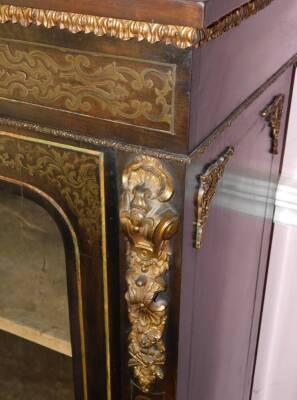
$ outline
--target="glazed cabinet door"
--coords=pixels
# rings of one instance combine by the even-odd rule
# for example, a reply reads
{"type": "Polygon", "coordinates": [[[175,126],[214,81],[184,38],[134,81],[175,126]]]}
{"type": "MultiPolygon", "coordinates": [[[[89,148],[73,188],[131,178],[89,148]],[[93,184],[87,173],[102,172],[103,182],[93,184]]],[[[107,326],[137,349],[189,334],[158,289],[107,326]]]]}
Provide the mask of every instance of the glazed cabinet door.
{"type": "Polygon", "coordinates": [[[188,170],[187,189],[185,208],[182,311],[180,326],[180,352],[179,399],[198,400],[248,400],[250,395],[264,290],[264,284],[269,253],[270,241],[273,226],[274,196],[278,178],[286,125],[286,114],[290,96],[292,70],[288,70],[233,121],[231,126],[202,144],[196,160],[188,170]],[[193,220],[195,215],[195,231],[193,236],[193,220]]]}
{"type": "Polygon", "coordinates": [[[21,130],[12,132],[3,128],[0,132],[0,209],[1,221],[0,244],[0,269],[1,273],[0,292],[0,382],[1,398],[59,400],[89,400],[99,398],[108,400],[112,398],[112,377],[116,372],[116,362],[112,362],[112,354],[117,342],[110,339],[113,333],[111,309],[117,309],[110,304],[111,293],[115,288],[116,277],[112,273],[117,251],[116,241],[108,240],[108,228],[117,235],[117,228],[110,211],[117,200],[111,177],[113,169],[113,155],[105,149],[95,150],[42,138],[38,134],[21,130]],[[112,244],[113,252],[107,249],[112,244]],[[109,201],[110,191],[113,195],[109,201]]]}

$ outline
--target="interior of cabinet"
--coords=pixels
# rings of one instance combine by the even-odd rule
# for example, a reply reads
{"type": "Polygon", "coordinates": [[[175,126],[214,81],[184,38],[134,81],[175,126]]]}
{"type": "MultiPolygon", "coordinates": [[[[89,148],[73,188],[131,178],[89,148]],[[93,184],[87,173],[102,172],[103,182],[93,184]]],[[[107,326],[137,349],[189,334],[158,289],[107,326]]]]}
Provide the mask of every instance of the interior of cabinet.
{"type": "Polygon", "coordinates": [[[0,191],[0,218],[1,222],[0,241],[0,354],[1,361],[0,370],[0,389],[5,399],[67,399],[73,398],[72,357],[70,334],[65,255],[62,237],[54,221],[47,211],[34,202],[25,198],[0,191]],[[60,395],[54,388],[59,388],[60,395]],[[9,380],[6,375],[9,370],[9,380]]]}
{"type": "Polygon", "coordinates": [[[25,340],[17,336],[0,331],[0,391],[0,398],[7,400],[74,400],[74,396],[72,372],[72,359],[68,357],[27,340],[25,340]]]}

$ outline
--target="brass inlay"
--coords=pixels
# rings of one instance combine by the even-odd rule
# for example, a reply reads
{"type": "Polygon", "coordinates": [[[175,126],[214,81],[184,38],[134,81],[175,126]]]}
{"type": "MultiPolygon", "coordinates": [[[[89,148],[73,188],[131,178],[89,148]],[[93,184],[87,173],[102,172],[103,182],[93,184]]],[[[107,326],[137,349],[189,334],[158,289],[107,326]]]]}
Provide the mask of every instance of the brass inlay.
{"type": "Polygon", "coordinates": [[[203,44],[220,36],[229,30],[239,25],[246,19],[254,15],[272,3],[273,0],[252,0],[239,7],[212,24],[208,27],[200,29],[184,26],[168,25],[139,21],[127,20],[114,18],[86,15],[65,12],[7,5],[0,5],[0,23],[12,22],[13,23],[19,23],[23,26],[27,27],[33,24],[47,28],[57,27],[61,29],[66,29],[73,33],[82,32],[89,33],[91,32],[99,36],[112,36],[123,40],[136,39],[139,41],[145,40],[150,43],[163,42],[168,45],[174,45],[179,48],[199,47],[203,44]]]}
{"type": "Polygon", "coordinates": [[[224,172],[227,165],[234,153],[234,147],[229,147],[220,158],[210,165],[205,172],[199,176],[199,186],[197,200],[197,222],[196,239],[195,246],[198,250],[202,247],[203,231],[208,219],[209,209],[212,201],[216,193],[218,183],[222,177],[224,172]]]}
{"type": "Polygon", "coordinates": [[[0,39],[0,97],[17,100],[99,118],[145,126],[172,132],[174,128],[173,111],[175,80],[175,65],[152,63],[140,60],[102,54],[78,51],[33,43],[11,40],[0,39]]]}
{"type": "Polygon", "coordinates": [[[261,116],[266,119],[271,127],[272,145],[271,153],[277,155],[279,151],[279,138],[282,118],[285,98],[284,94],[276,96],[273,100],[271,104],[270,104],[261,112],[261,116]]]}
{"type": "MultiPolygon", "coordinates": [[[[104,193],[104,156],[102,152],[94,151],[20,135],[7,132],[0,132],[0,167],[4,170],[13,171],[24,180],[29,180],[21,183],[29,185],[36,181],[41,185],[46,184],[47,190],[58,194],[68,206],[70,212],[76,216],[79,227],[85,234],[87,243],[91,248],[101,242],[102,252],[105,316],[106,347],[107,381],[108,400],[111,400],[109,345],[110,340],[109,329],[108,288],[106,257],[105,205],[104,199],[100,198],[104,193]],[[101,178],[98,189],[98,177],[101,178]]],[[[87,383],[86,358],[83,317],[83,305],[80,268],[77,272],[77,283],[79,298],[80,332],[82,340],[82,349],[84,388],[84,399],[88,399],[87,383]]],[[[35,191],[42,191],[35,187],[35,191]]],[[[76,252],[79,251],[76,245],[76,252]]],[[[62,215],[67,214],[63,211],[62,215]]]]}
{"type": "Polygon", "coordinates": [[[168,203],[174,193],[173,180],[158,160],[145,156],[137,157],[123,172],[123,190],[120,209],[120,220],[127,239],[127,268],[126,278],[128,289],[126,295],[129,319],[131,324],[131,330],[129,336],[129,366],[132,367],[140,389],[144,392],[149,392],[151,386],[157,378],[164,379],[163,366],[166,360],[166,349],[163,337],[167,318],[167,301],[163,295],[161,299],[160,294],[166,292],[166,285],[164,277],[169,268],[170,248],[169,241],[177,231],[178,225],[178,218],[172,206],[168,203]]]}

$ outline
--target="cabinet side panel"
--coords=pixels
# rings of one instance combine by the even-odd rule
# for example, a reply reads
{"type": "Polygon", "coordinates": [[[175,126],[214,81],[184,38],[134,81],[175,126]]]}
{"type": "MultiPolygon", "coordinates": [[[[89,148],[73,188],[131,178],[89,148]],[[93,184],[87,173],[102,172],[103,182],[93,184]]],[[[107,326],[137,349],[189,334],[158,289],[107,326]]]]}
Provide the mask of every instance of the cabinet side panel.
{"type": "Polygon", "coordinates": [[[205,18],[205,26],[207,26],[212,23],[216,21],[226,14],[230,13],[230,12],[248,2],[246,1],[248,0],[226,0],[222,2],[223,1],[217,0],[213,0],[211,1],[207,1],[206,3],[205,18]]]}
{"type": "Polygon", "coordinates": [[[290,0],[275,0],[270,6],[244,22],[238,27],[231,30],[219,38],[208,43],[194,52],[193,78],[190,150],[192,149],[208,135],[244,101],[249,96],[263,84],[297,52],[297,47],[295,38],[297,34],[297,27],[295,23],[297,12],[297,3],[290,0]]]}
{"type": "Polygon", "coordinates": [[[289,70],[266,92],[228,129],[189,167],[187,175],[187,191],[185,203],[185,229],[183,261],[179,364],[179,400],[245,400],[249,399],[259,327],[261,306],[264,292],[264,282],[267,266],[274,205],[274,192],[278,176],[286,122],[286,111],[289,100],[292,71],[289,70]],[[195,219],[195,198],[197,194],[198,182],[197,177],[222,155],[228,146],[233,146],[235,151],[218,186],[214,200],[210,207],[208,219],[203,232],[202,249],[192,250],[193,226],[195,219]],[[271,155],[271,128],[259,114],[279,93],[284,93],[286,97],[282,121],[278,155],[271,155]]]}

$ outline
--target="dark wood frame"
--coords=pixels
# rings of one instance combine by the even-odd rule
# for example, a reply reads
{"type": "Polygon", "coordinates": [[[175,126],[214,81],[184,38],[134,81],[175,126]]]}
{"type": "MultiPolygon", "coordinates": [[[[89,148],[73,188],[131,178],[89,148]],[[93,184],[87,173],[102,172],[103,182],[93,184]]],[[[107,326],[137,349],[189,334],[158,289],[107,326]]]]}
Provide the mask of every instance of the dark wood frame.
{"type": "MultiPolygon", "coordinates": [[[[0,141],[0,146],[7,164],[2,160],[0,168],[0,190],[8,190],[19,195],[27,197],[45,208],[54,218],[63,236],[66,258],[70,318],[74,365],[74,374],[75,388],[77,399],[95,398],[104,393],[107,400],[112,398],[112,385],[111,376],[115,376],[118,367],[116,362],[111,359],[113,352],[112,347],[116,348],[116,338],[107,338],[107,334],[112,335],[115,327],[111,328],[110,309],[108,305],[110,296],[108,291],[115,287],[117,279],[111,274],[107,276],[107,256],[104,249],[104,244],[107,238],[103,238],[106,217],[105,212],[105,196],[104,155],[101,151],[84,149],[42,140],[36,137],[15,134],[10,132],[1,132],[0,141]],[[19,155],[25,158],[25,154],[17,153],[18,143],[29,144],[37,154],[41,145],[45,150],[51,148],[58,151],[63,158],[63,151],[76,152],[82,156],[82,164],[77,168],[87,168],[91,160],[88,155],[96,159],[93,170],[97,177],[93,177],[93,182],[98,188],[98,206],[103,205],[99,213],[93,216],[100,215],[100,220],[96,221],[98,227],[103,227],[102,232],[90,242],[90,233],[85,230],[80,220],[81,215],[75,215],[67,194],[62,187],[51,185],[47,179],[42,176],[42,172],[34,173],[34,166],[28,164],[25,168],[13,163],[19,155]],[[6,147],[3,138],[9,139],[6,147]],[[103,353],[99,349],[106,349],[103,353]],[[100,154],[102,158],[99,163],[100,154]]],[[[83,185],[78,190],[87,191],[88,187],[83,185]]],[[[35,163],[42,163],[41,156],[35,163]]],[[[74,166],[73,173],[77,172],[74,166]]],[[[76,179],[73,175],[70,179],[76,179]]],[[[35,158],[32,151],[31,156],[35,158]]],[[[109,262],[113,259],[111,255],[109,262]]],[[[44,164],[42,168],[46,169],[44,164]]]]}

